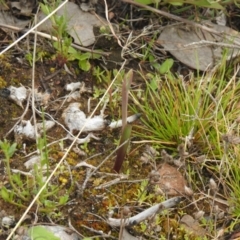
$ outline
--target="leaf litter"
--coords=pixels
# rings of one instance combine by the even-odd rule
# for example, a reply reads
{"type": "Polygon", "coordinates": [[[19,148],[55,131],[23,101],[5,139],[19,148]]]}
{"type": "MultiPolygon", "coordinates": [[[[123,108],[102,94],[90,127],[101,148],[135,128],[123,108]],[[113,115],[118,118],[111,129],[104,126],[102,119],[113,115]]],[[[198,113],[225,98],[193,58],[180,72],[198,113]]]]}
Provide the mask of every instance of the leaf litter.
{"type": "MultiPolygon", "coordinates": [[[[153,180],[152,184],[163,191],[168,196],[177,195],[186,196],[184,195],[192,196],[191,190],[191,188],[187,187],[185,178],[183,176],[181,168],[186,165],[177,158],[173,157],[169,153],[169,162],[162,164],[160,168],[154,162],[158,155],[152,150],[147,149],[143,155],[141,165],[149,169],[148,165],[151,161],[151,167],[155,168],[155,169],[152,175],[149,179],[153,180]],[[173,182],[168,181],[173,179],[173,182]],[[147,161],[149,157],[151,160],[147,161]]],[[[80,131],[85,123],[87,127],[87,132],[90,131],[102,130],[110,126],[121,126],[121,120],[118,122],[114,122],[110,123],[103,115],[97,115],[90,119],[87,118],[87,114],[83,111],[79,109],[79,102],[72,101],[68,106],[64,105],[65,110],[63,110],[63,120],[66,127],[72,132],[75,130],[80,131]],[[88,124],[88,120],[92,121],[94,127],[90,127],[88,124]]],[[[206,215],[204,211],[199,210],[194,214],[195,218],[187,221],[183,217],[180,223],[190,226],[190,231],[195,232],[202,232],[202,229],[198,228],[200,219],[206,215]],[[193,221],[196,225],[192,225],[193,221]]],[[[25,129],[29,129],[26,135],[31,137],[33,139],[35,138],[34,134],[35,126],[33,126],[31,120],[24,120],[15,128],[20,128],[24,133],[25,129]]],[[[9,90],[11,92],[17,92],[12,99],[17,104],[22,107],[27,98],[23,97],[25,90],[18,91],[15,87],[9,90]]],[[[50,96],[42,96],[46,93],[39,93],[36,89],[37,101],[39,106],[43,106],[47,108],[50,103],[51,103],[50,96]]],[[[78,100],[80,98],[78,89],[81,88],[81,83],[78,82],[71,85],[66,85],[66,90],[76,94],[74,94],[78,100]]],[[[118,224],[120,227],[124,218],[118,217],[109,217],[108,221],[110,225],[118,224]]],[[[138,213],[132,217],[127,216],[125,219],[127,224],[129,220],[133,224],[140,223],[138,213]]],[[[177,197],[175,198],[170,198],[171,205],[167,205],[170,209],[176,207],[182,198],[177,197]]],[[[156,215],[159,211],[160,208],[162,210],[161,205],[155,205],[155,210],[148,215],[144,220],[149,219],[152,215],[156,215]]],[[[227,135],[227,141],[234,144],[238,144],[238,140],[237,137],[231,139],[227,135]]],[[[217,188],[213,187],[213,181],[211,180],[209,184],[209,189],[216,191],[217,188]]],[[[133,116],[133,120],[137,120],[137,116],[133,116]]],[[[146,212],[150,209],[145,206],[146,212]]],[[[190,157],[186,155],[183,159],[190,157]]],[[[140,166],[135,164],[137,169],[140,166]]],[[[90,168],[90,164],[85,166],[90,168]]],[[[162,202],[163,206],[165,203],[163,200],[162,202]]],[[[72,100],[76,100],[74,96],[72,100]]],[[[41,122],[39,126],[43,126],[41,122]]],[[[115,205],[119,205],[113,201],[115,205]]],[[[203,229],[203,237],[205,233],[203,229]]],[[[109,207],[112,203],[110,200],[110,202],[109,207]]],[[[40,133],[42,131],[38,129],[40,133]]],[[[143,211],[141,211],[140,216],[143,211]]],[[[90,132],[90,136],[92,136],[90,132]]]]}
{"type": "MultiPolygon", "coordinates": [[[[96,16],[96,15],[89,13],[91,12],[82,11],[76,4],[72,2],[68,2],[66,5],[57,12],[57,15],[61,16],[65,16],[67,18],[68,26],[67,25],[68,30],[67,30],[70,35],[74,38],[74,42],[79,45],[81,45],[85,47],[94,44],[95,40],[96,40],[93,29],[95,27],[99,27],[103,26],[107,24],[105,19],[96,16]]],[[[44,23],[38,28],[38,31],[44,31],[42,32],[52,33],[54,29],[53,23],[49,20],[44,23]]],[[[38,16],[38,20],[39,22],[47,16],[41,12],[38,16]]]]}
{"type": "Polygon", "coordinates": [[[183,23],[171,25],[164,28],[161,33],[158,39],[159,43],[163,46],[166,51],[168,51],[181,62],[194,69],[205,71],[211,69],[220,64],[222,59],[224,50],[228,49],[227,55],[227,59],[229,60],[238,56],[239,56],[240,40],[240,33],[226,26],[217,25],[207,21],[206,20],[205,24],[210,27],[214,30],[221,33],[221,35],[214,34],[203,29],[197,28],[183,23]],[[174,41],[170,40],[174,39],[174,41]]]}

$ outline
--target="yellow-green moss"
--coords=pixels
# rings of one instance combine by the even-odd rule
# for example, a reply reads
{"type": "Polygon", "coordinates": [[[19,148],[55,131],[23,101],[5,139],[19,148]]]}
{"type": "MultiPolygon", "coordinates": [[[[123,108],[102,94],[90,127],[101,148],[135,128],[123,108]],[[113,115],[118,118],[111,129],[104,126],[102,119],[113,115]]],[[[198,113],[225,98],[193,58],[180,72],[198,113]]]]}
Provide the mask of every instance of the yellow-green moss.
{"type": "Polygon", "coordinates": [[[7,83],[0,75],[0,88],[2,88],[6,87],[7,83]]]}
{"type": "Polygon", "coordinates": [[[0,64],[2,69],[5,70],[12,70],[12,66],[9,62],[9,60],[6,55],[0,55],[0,64]]]}

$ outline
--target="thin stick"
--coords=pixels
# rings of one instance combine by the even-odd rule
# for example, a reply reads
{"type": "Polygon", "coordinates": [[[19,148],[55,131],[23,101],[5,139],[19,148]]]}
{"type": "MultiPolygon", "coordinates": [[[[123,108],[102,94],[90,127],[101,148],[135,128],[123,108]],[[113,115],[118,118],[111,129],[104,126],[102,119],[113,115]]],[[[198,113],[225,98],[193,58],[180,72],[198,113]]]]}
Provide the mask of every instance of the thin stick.
{"type": "MultiPolygon", "coordinates": [[[[36,55],[37,36],[36,32],[34,35],[34,40],[33,53],[33,57],[32,74],[32,89],[31,93],[32,97],[31,105],[32,109],[34,128],[36,139],[36,146],[38,146],[38,135],[37,124],[35,108],[35,77],[36,55]]],[[[36,25],[37,19],[36,14],[34,18],[34,22],[36,25]]]]}
{"type": "Polygon", "coordinates": [[[92,172],[89,172],[89,174],[87,174],[86,178],[83,185],[82,184],[81,190],[81,194],[83,194],[83,191],[86,189],[84,189],[88,181],[99,168],[113,155],[119,148],[125,144],[127,143],[125,142],[124,142],[119,146],[112,152],[106,157],[105,158],[96,168],[94,168],[92,172]]]}
{"type": "MultiPolygon", "coordinates": [[[[158,213],[168,208],[171,208],[178,204],[179,204],[182,199],[182,197],[174,197],[172,198],[167,200],[163,202],[150,207],[150,208],[147,209],[132,217],[125,219],[124,224],[124,226],[132,226],[137,224],[147,219],[153,215],[158,213]]],[[[113,227],[118,227],[122,226],[123,222],[123,219],[109,218],[108,219],[108,224],[113,227]]]]}
{"type": "MultiPolygon", "coordinates": [[[[71,43],[71,46],[77,49],[82,51],[87,52],[93,53],[105,56],[108,56],[112,53],[110,52],[103,52],[96,50],[89,49],[78,45],[73,43],[71,43]]],[[[46,33],[40,32],[35,30],[29,33],[35,34],[35,33],[40,36],[51,40],[58,41],[60,40],[56,37],[46,33]]],[[[13,26],[0,23],[0,27],[8,28],[8,29],[19,32],[19,31],[28,32],[23,28],[15,27],[13,26]]]]}
{"type": "Polygon", "coordinates": [[[110,21],[109,22],[108,13],[108,7],[107,2],[108,1],[104,0],[105,6],[105,13],[106,19],[108,23],[108,25],[114,37],[116,38],[119,45],[120,46],[123,48],[124,48],[122,45],[121,41],[120,40],[117,36],[114,30],[110,21]]]}
{"type": "MultiPolygon", "coordinates": [[[[103,52],[95,50],[93,50],[80,46],[76,44],[72,43],[71,46],[77,49],[82,51],[87,52],[98,54],[104,56],[108,56],[112,53],[110,52],[103,52]]],[[[59,41],[59,39],[57,37],[44,33],[37,31],[33,31],[34,34],[35,32],[40,36],[45,37],[43,38],[50,39],[55,41],[59,41]]]]}

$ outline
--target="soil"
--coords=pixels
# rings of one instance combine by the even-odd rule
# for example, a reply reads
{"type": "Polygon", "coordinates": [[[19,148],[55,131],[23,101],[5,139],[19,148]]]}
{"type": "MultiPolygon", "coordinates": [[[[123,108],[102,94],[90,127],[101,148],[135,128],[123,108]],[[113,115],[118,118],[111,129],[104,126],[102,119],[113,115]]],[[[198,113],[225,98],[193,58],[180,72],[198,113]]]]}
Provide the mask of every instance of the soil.
{"type": "MultiPolygon", "coordinates": [[[[51,210],[49,216],[55,220],[57,224],[67,225],[68,219],[70,219],[74,228],[84,236],[91,235],[91,231],[87,230],[82,227],[84,225],[97,231],[109,232],[111,229],[106,223],[96,218],[95,214],[105,218],[111,206],[116,206],[115,212],[119,212],[124,199],[125,204],[133,199],[138,184],[131,183],[131,181],[127,184],[121,183],[117,185],[117,190],[114,186],[109,189],[110,196],[104,190],[96,190],[95,187],[106,181],[110,181],[113,177],[108,177],[103,173],[112,173],[114,158],[110,158],[99,170],[104,174],[96,173],[93,178],[88,181],[86,188],[82,194],[79,188],[84,182],[86,177],[86,168],[73,169],[71,173],[74,180],[71,182],[69,174],[65,169],[62,173],[57,173],[54,180],[59,187],[59,195],[70,192],[69,203],[59,209],[51,210]],[[121,192],[121,199],[115,195],[121,192]]],[[[76,63],[72,63],[68,64],[70,71],[74,73],[73,76],[69,74],[60,66],[58,61],[46,58],[41,62],[36,62],[35,87],[40,92],[50,91],[51,95],[49,103],[44,108],[44,112],[49,113],[59,123],[63,124],[62,113],[69,103],[62,104],[61,98],[68,94],[64,88],[66,84],[74,82],[84,82],[87,88],[92,89],[96,86],[96,82],[91,71],[87,72],[80,72],[76,63]]],[[[12,86],[18,87],[22,85],[30,89],[32,85],[32,68],[24,57],[24,53],[17,52],[17,54],[13,53],[9,53],[1,58],[1,91],[4,91],[7,87],[12,86]]],[[[113,130],[107,129],[95,134],[101,139],[98,141],[93,140],[83,149],[86,153],[86,156],[80,156],[71,150],[66,160],[71,168],[83,160],[95,154],[99,155],[89,160],[88,163],[96,166],[116,148],[114,141],[120,137],[120,129],[113,130]]],[[[1,113],[0,120],[1,125],[0,130],[0,138],[12,142],[16,141],[13,131],[9,133],[25,110],[12,101],[5,95],[1,93],[0,104],[0,109],[1,113]]],[[[11,168],[26,172],[26,168],[23,165],[29,155],[36,150],[36,145],[34,141],[27,139],[22,139],[18,144],[18,150],[11,160],[11,168]]],[[[131,172],[131,179],[143,179],[147,177],[151,167],[142,166],[142,162],[138,161],[139,155],[139,147],[132,149],[125,167],[123,169],[129,169],[131,172]]],[[[49,147],[49,156],[51,168],[61,159],[65,151],[59,147],[59,143],[49,147]]],[[[47,133],[47,144],[66,137],[66,132],[61,126],[56,126],[47,133]]],[[[1,208],[9,215],[14,216],[16,220],[20,218],[25,208],[14,207],[1,199],[1,208]]],[[[4,172],[4,164],[2,160],[1,167],[1,173],[0,181],[2,186],[9,187],[8,179],[4,172]]],[[[83,108],[86,111],[86,102],[93,95],[90,93],[86,93],[81,100],[83,108]]],[[[29,213],[31,220],[27,219],[23,224],[27,224],[32,221],[34,212],[37,210],[35,205],[29,213]]],[[[111,113],[110,118],[118,119],[120,107],[114,108],[115,112],[111,113]]],[[[32,117],[31,103],[24,118],[26,120],[32,117]]],[[[38,223],[46,223],[50,221],[40,214],[38,223]]],[[[71,144],[70,140],[64,142],[65,149],[71,144]]],[[[8,231],[4,231],[1,239],[5,239],[8,231]]],[[[37,115],[37,121],[42,121],[42,116],[37,115]]],[[[94,107],[97,102],[93,100],[91,108],[94,107]]],[[[114,55],[110,60],[110,65],[115,59],[114,55]]],[[[19,47],[24,49],[25,42],[19,47]]],[[[23,104],[24,108],[27,106],[26,100],[23,104]]],[[[1,152],[1,159],[4,159],[4,154],[1,152]]],[[[92,62],[93,67],[99,63],[92,62]]],[[[27,207],[29,201],[23,204],[27,207]]],[[[81,138],[87,135],[82,133],[81,138]]],[[[108,107],[106,114],[110,111],[108,107]]],[[[112,66],[116,68],[116,63],[112,66]]],[[[109,66],[109,71],[112,67],[109,66]]]]}
{"type": "MultiPolygon", "coordinates": [[[[136,145],[132,144],[125,160],[121,172],[128,173],[128,179],[123,179],[109,187],[97,188],[102,185],[120,177],[113,172],[113,168],[115,157],[110,157],[86,183],[88,167],[74,167],[81,162],[85,161],[95,167],[100,165],[105,158],[115,150],[121,135],[121,129],[112,130],[107,128],[95,134],[100,140],[93,140],[89,143],[79,147],[86,155],[82,155],[75,149],[70,151],[63,165],[52,178],[51,183],[58,187],[57,196],[69,195],[67,203],[58,207],[50,208],[42,203],[36,204],[31,208],[23,225],[29,225],[35,223],[37,214],[37,224],[58,224],[69,227],[69,222],[83,236],[101,235],[106,238],[118,239],[119,229],[110,227],[106,221],[111,210],[114,218],[121,218],[125,206],[129,207],[133,216],[149,206],[150,202],[140,202],[141,197],[145,194],[151,197],[152,203],[164,200],[156,192],[155,186],[151,185],[141,188],[142,181],[148,179],[153,167],[140,160],[146,150],[146,143],[136,145]],[[82,186],[86,184],[82,191],[82,186]]],[[[94,89],[105,89],[109,83],[99,83],[93,73],[93,68],[97,66],[103,66],[102,60],[91,60],[91,70],[85,73],[79,69],[77,62],[66,62],[60,57],[54,57],[54,51],[45,40],[41,40],[39,46],[49,46],[44,50],[48,53],[41,60],[36,62],[35,79],[35,87],[41,93],[50,92],[50,99],[46,105],[37,107],[52,116],[55,120],[64,125],[62,112],[70,104],[62,99],[69,93],[65,89],[66,84],[74,82],[83,82],[90,91],[82,95],[81,102],[81,109],[86,112],[88,99],[94,97],[94,89]],[[66,64],[71,74],[62,66],[66,64]]],[[[7,139],[10,143],[18,142],[17,150],[10,162],[11,169],[28,172],[24,164],[32,155],[36,154],[36,142],[29,139],[16,140],[13,131],[9,132],[23,113],[27,105],[27,100],[23,104],[23,109],[3,94],[0,94],[0,140],[7,139]]],[[[0,92],[10,86],[18,87],[22,85],[30,89],[32,85],[32,67],[26,59],[28,41],[24,39],[15,49],[0,57],[0,92]]],[[[176,208],[171,213],[170,217],[164,214],[161,215],[161,230],[153,226],[154,231],[160,231],[162,236],[167,236],[171,239],[182,239],[186,233],[180,226],[176,208]]],[[[108,40],[101,39],[96,42],[96,48],[109,46],[103,51],[112,51],[111,56],[107,59],[108,63],[105,68],[110,71],[119,67],[122,61],[119,49],[115,40],[110,44],[108,40]]],[[[51,145],[48,149],[48,155],[50,169],[54,168],[64,155],[72,141],[65,140],[51,145]]],[[[15,201],[24,205],[20,208],[0,199],[0,209],[4,210],[7,216],[14,216],[17,222],[34,196],[32,196],[25,202],[15,198],[15,201]]],[[[59,124],[47,132],[46,140],[47,144],[66,137],[67,133],[59,124]]],[[[125,68],[126,72],[130,68],[146,73],[152,69],[149,63],[128,57],[129,62],[125,68]]],[[[121,110],[121,102],[117,103],[111,102],[111,91],[110,100],[105,113],[109,121],[119,118],[121,110]]],[[[1,187],[12,188],[9,182],[9,177],[6,173],[6,168],[3,151],[1,151],[0,180],[1,187]]],[[[129,4],[125,9],[123,4],[117,3],[114,21],[117,23],[130,9],[129,4]]],[[[130,227],[129,232],[135,236],[141,235],[147,239],[151,239],[151,233],[144,232],[143,225],[130,227]]],[[[147,17],[144,12],[138,13],[134,7],[134,17],[142,17],[142,21],[134,24],[133,29],[137,30],[148,24],[147,17]]],[[[0,29],[1,49],[12,41],[11,35],[0,29]]],[[[192,215],[196,210],[187,197],[178,207],[184,207],[190,205],[185,212],[192,215]]],[[[136,72],[132,85],[136,87],[140,87],[145,91],[145,82],[136,72]]],[[[202,199],[196,199],[199,208],[208,211],[211,206],[202,199]]],[[[0,238],[5,240],[10,230],[2,227],[0,238]]],[[[24,117],[26,121],[32,117],[32,109],[30,104],[24,117]]],[[[208,169],[203,169],[203,176],[209,179],[212,175],[208,169]]],[[[228,219],[224,218],[219,224],[220,227],[227,225],[228,219]]],[[[91,102],[91,110],[95,107],[100,97],[91,102]]],[[[209,237],[207,233],[197,224],[198,231],[209,237]]],[[[142,124],[141,120],[137,120],[132,127],[142,124]]],[[[161,157],[157,157],[158,161],[163,172],[161,157]]],[[[178,173],[182,182],[183,171],[181,169],[178,173]]],[[[196,235],[189,234],[189,239],[197,239],[196,235]]],[[[224,202],[220,207],[224,210],[228,207],[224,202]]],[[[37,121],[41,121],[43,116],[37,115],[37,121]]],[[[132,140],[142,140],[134,136],[132,140]]],[[[158,232],[153,232],[153,236],[158,236],[158,232]]],[[[167,177],[174,173],[166,172],[167,177]]],[[[27,176],[21,176],[25,181],[27,176]]],[[[101,15],[102,8],[98,9],[101,15]]],[[[181,195],[186,190],[182,189],[181,195]]],[[[132,114],[130,109],[128,115],[132,114]]],[[[80,136],[85,137],[86,133],[80,136]]],[[[96,114],[100,113],[99,109],[96,114]]]]}

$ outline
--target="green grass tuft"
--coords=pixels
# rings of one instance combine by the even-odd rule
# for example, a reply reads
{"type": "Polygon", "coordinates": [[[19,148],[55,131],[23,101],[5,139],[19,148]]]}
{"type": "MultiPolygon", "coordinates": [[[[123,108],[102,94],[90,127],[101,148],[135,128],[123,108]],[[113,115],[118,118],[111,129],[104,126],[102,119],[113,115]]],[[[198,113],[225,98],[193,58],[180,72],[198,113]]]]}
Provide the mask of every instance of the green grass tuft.
{"type": "Polygon", "coordinates": [[[240,85],[236,83],[236,79],[232,79],[228,81],[223,78],[218,78],[215,76],[206,76],[200,79],[191,79],[187,82],[180,79],[173,78],[167,79],[163,79],[159,76],[155,76],[149,80],[146,80],[146,91],[143,96],[137,98],[135,93],[133,93],[135,104],[134,111],[142,113],[142,125],[138,125],[135,134],[143,139],[156,141],[165,147],[169,145],[175,147],[187,139],[186,138],[206,151],[216,155],[215,149],[219,149],[220,145],[221,135],[228,133],[239,115],[240,111],[238,107],[238,102],[240,90],[240,85]]]}

